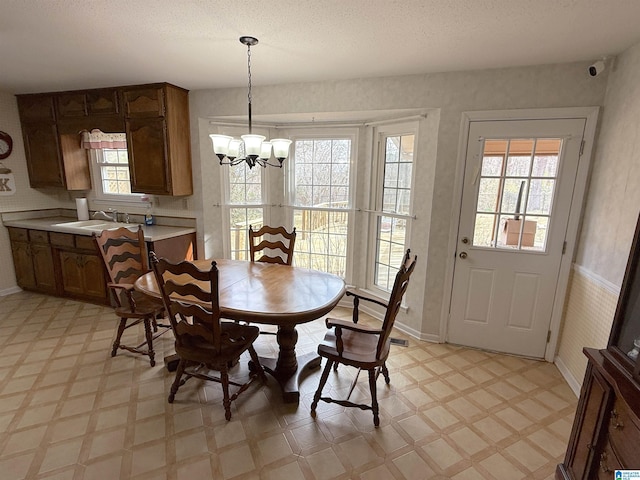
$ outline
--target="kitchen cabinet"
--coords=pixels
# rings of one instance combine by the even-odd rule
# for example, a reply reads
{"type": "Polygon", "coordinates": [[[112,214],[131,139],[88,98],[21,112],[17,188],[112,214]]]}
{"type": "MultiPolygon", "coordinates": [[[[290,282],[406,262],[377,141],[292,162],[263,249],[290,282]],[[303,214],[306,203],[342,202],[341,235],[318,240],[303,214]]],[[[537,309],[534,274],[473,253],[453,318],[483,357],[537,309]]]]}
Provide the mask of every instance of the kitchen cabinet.
{"type": "Polygon", "coordinates": [[[131,183],[133,192],[161,195],[189,195],[193,194],[191,163],[188,103],[188,91],[169,84],[158,84],[123,88],[123,97],[131,183]]]}
{"type": "MultiPolygon", "coordinates": [[[[93,236],[31,228],[27,225],[23,228],[17,220],[18,225],[7,226],[9,234],[15,272],[18,285],[27,290],[106,305],[110,304],[109,293],[106,286],[108,277],[94,240],[93,236]]],[[[181,231],[173,235],[162,230],[157,239],[147,240],[148,251],[154,251],[160,256],[175,262],[186,260],[194,260],[196,256],[196,232],[185,233],[181,231]]]]}
{"type": "Polygon", "coordinates": [[[81,151],[77,137],[77,131],[71,138],[60,135],[56,118],[54,95],[35,95],[18,95],[18,106],[21,118],[24,144],[30,183],[32,188],[51,187],[61,187],[71,190],[87,190],[91,188],[88,159],[85,151],[81,151]]]}
{"type": "Polygon", "coordinates": [[[47,293],[56,293],[56,282],[53,255],[49,244],[47,232],[29,231],[25,229],[9,228],[9,232],[17,282],[21,288],[47,293]]]}
{"type": "Polygon", "coordinates": [[[185,260],[192,261],[196,259],[196,233],[192,233],[155,241],[147,242],[147,248],[149,252],[153,251],[159,258],[164,258],[175,263],[185,260]]]}
{"type": "Polygon", "coordinates": [[[91,183],[87,151],[80,147],[78,133],[83,130],[99,129],[105,132],[126,133],[130,167],[130,175],[133,192],[174,196],[189,195],[193,193],[191,166],[188,91],[166,83],[40,94],[17,95],[31,187],[61,187],[70,190],[91,190],[91,183]]]}
{"type": "Polygon", "coordinates": [[[92,237],[51,232],[51,243],[56,249],[60,270],[61,296],[87,300],[99,303],[108,304],[108,296],[106,286],[106,272],[97,251],[92,237]]]}
{"type": "Polygon", "coordinates": [[[601,350],[586,348],[582,351],[587,356],[588,364],[564,462],[556,468],[556,480],[612,479],[615,471],[623,469],[640,470],[640,456],[637,449],[640,444],[640,357],[637,353],[640,347],[640,259],[640,219],[637,226],[607,347],[601,350]]]}

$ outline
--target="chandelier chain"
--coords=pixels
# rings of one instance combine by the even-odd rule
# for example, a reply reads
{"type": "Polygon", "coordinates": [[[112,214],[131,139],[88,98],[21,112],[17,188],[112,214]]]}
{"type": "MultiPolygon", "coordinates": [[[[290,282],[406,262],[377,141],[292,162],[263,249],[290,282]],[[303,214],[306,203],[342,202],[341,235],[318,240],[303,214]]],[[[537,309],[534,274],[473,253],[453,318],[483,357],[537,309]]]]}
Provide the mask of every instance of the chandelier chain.
{"type": "Polygon", "coordinates": [[[247,58],[248,80],[248,119],[249,133],[252,134],[252,87],[251,64],[251,45],[249,42],[247,45],[247,58]]]}

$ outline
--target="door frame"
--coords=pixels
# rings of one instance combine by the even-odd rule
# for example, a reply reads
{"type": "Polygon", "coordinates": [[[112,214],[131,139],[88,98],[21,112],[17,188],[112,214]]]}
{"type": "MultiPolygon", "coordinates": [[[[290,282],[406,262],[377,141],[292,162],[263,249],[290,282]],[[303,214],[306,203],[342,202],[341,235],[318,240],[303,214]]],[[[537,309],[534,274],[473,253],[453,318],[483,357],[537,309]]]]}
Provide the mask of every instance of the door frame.
{"type": "Polygon", "coordinates": [[[586,107],[554,108],[463,112],[462,115],[452,204],[451,219],[447,252],[447,260],[440,326],[440,335],[439,342],[447,342],[451,300],[453,291],[453,277],[456,258],[457,241],[460,219],[467,146],[471,121],[495,121],[561,119],[585,119],[584,144],[578,166],[565,237],[566,249],[562,256],[552,311],[550,327],[550,337],[546,347],[544,359],[549,362],[554,361],[560,333],[560,329],[570,272],[578,240],[579,227],[582,217],[583,204],[594,148],[596,127],[600,106],[586,107]]]}

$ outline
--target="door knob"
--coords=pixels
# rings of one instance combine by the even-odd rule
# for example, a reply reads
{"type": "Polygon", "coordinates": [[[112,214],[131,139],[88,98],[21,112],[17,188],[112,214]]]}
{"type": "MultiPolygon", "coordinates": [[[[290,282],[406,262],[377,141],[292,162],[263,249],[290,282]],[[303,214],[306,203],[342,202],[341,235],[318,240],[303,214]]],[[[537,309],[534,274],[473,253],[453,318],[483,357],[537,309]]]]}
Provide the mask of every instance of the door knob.
{"type": "Polygon", "coordinates": [[[462,259],[466,259],[467,257],[467,252],[464,252],[464,251],[460,253],[459,256],[462,259]]]}

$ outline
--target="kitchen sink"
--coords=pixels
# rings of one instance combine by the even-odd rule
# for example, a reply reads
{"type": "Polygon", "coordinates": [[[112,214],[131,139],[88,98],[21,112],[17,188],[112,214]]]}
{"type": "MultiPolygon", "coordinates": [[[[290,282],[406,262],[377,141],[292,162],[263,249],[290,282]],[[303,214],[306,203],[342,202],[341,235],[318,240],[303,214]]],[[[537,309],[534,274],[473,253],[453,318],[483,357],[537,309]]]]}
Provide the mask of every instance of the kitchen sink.
{"type": "Polygon", "coordinates": [[[55,224],[56,227],[64,227],[75,230],[82,230],[96,232],[124,227],[133,230],[137,230],[138,224],[104,221],[106,220],[86,220],[82,221],[74,221],[55,224]]]}

